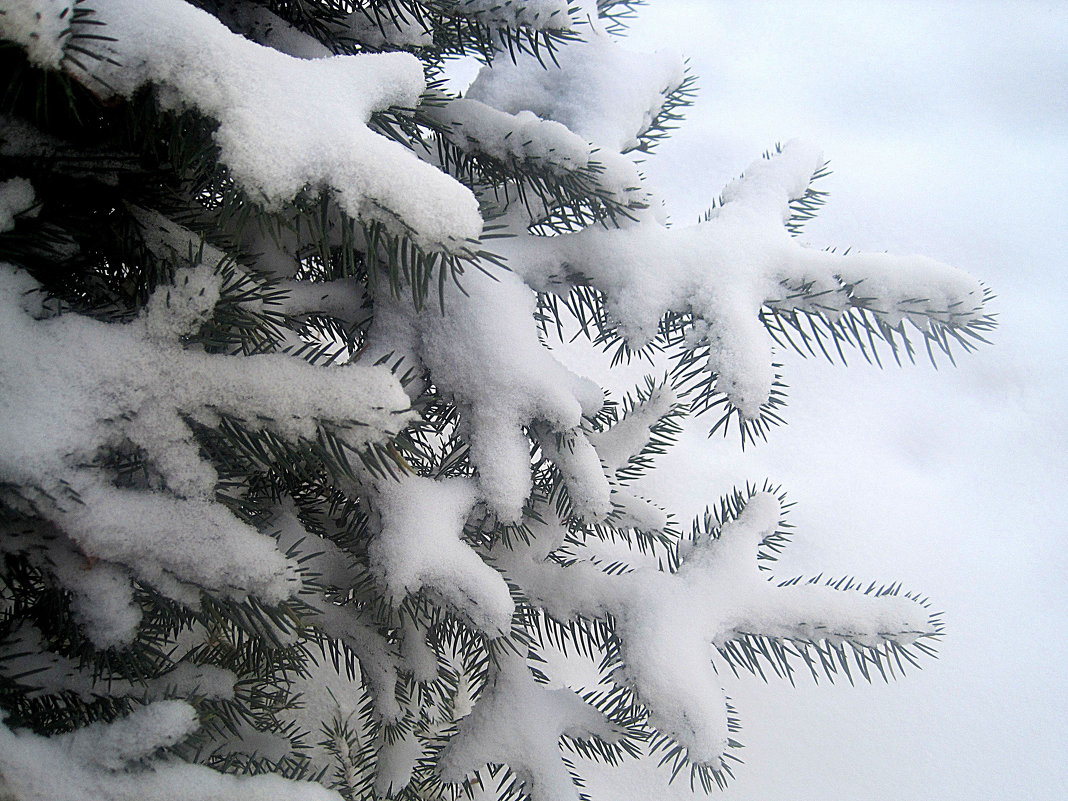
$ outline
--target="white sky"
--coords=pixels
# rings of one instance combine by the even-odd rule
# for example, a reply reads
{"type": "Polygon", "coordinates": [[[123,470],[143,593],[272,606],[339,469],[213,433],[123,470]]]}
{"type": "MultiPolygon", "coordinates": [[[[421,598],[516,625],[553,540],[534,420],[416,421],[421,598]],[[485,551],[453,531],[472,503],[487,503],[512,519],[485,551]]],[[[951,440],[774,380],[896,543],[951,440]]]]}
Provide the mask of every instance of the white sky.
{"type": "MultiPolygon", "coordinates": [[[[1062,517],[1068,500],[1067,339],[1061,310],[1068,299],[1068,3],[766,3],[653,0],[631,27],[631,48],[683,50],[700,80],[700,97],[685,122],[645,165],[678,224],[694,221],[721,187],[773,143],[800,136],[822,145],[835,173],[822,183],[832,198],[805,236],[813,245],[924,253],[975,273],[995,289],[1001,325],[993,346],[959,360],[960,368],[935,371],[928,365],[878,371],[857,357],[848,369],[794,358],[786,364],[789,426],[774,432],[769,443],[739,459],[735,443],[704,440],[705,420],[691,421],[692,434],[662,465],[648,488],[687,519],[736,483],[769,476],[791,492],[797,533],[782,572],[898,580],[929,595],[946,614],[948,635],[939,660],[891,686],[764,686],[758,679],[729,685],[743,718],[746,763],[723,801],[811,801],[838,798],[920,801],[1061,799],[1068,784],[1068,549],[1062,517]]],[[[592,777],[591,793],[619,801],[689,797],[685,784],[671,788],[649,769],[631,768],[623,778],[592,777]]]]}

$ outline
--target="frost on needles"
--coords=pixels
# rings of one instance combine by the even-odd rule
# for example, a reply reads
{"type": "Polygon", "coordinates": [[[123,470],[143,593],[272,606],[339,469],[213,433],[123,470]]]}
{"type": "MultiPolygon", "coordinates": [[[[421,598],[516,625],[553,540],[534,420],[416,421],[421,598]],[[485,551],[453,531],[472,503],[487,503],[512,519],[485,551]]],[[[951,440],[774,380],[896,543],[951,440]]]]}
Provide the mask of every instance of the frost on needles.
{"type": "Polygon", "coordinates": [[[942,624],[925,599],[894,585],[780,575],[775,558],[791,537],[783,491],[769,484],[730,488],[686,531],[639,484],[692,412],[748,444],[782,421],[784,397],[775,354],[782,347],[842,361],[853,352],[873,361],[969,351],[991,325],[985,287],[961,271],[923,257],[822,251],[804,245],[802,227],[822,201],[823,154],[802,141],[775,147],[743,169],[696,226],[671,226],[637,165],[681,118],[695,85],[678,55],[632,53],[618,36],[636,4],[627,0],[302,0],[0,0],[3,76],[0,132],[0,795],[24,801],[110,799],[584,799],[584,765],[645,757],[706,792],[729,780],[742,734],[716,672],[888,679],[932,652],[942,624]],[[667,372],[617,399],[561,363],[553,346],[582,335],[620,359],[659,353],[667,372]],[[451,60],[469,54],[484,66],[461,97],[442,80],[451,60]]]}

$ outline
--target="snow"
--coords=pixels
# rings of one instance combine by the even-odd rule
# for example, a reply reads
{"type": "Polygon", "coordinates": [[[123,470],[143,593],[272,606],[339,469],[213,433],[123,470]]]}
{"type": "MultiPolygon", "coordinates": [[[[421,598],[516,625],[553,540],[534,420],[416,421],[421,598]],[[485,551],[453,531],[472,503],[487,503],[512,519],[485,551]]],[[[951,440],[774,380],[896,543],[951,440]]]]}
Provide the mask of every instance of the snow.
{"type": "Polygon", "coordinates": [[[424,749],[414,731],[403,733],[394,742],[385,741],[380,749],[376,766],[375,791],[380,797],[395,797],[409,784],[418,762],[424,755],[424,749]]]}
{"type": "Polygon", "coordinates": [[[16,117],[0,113],[0,153],[6,156],[47,155],[55,152],[56,141],[40,132],[35,127],[16,117]]]}
{"type": "Polygon", "coordinates": [[[536,425],[531,429],[542,452],[558,468],[577,517],[589,523],[604,521],[611,509],[611,488],[605,477],[599,455],[585,433],[577,430],[556,433],[546,430],[544,426],[536,425]]]}
{"type": "Polygon", "coordinates": [[[370,330],[364,358],[372,361],[408,352],[404,370],[428,371],[436,387],[460,407],[463,432],[470,442],[472,462],[477,469],[480,494],[490,508],[504,520],[518,521],[531,488],[529,442],[523,428],[535,421],[543,421],[554,434],[577,429],[583,417],[596,414],[603,400],[599,387],[565,369],[539,341],[533,293],[512,273],[496,271],[492,276],[473,271],[464,276],[462,291],[446,285],[444,299],[445,315],[435,307],[416,311],[408,299],[391,297],[387,286],[375,298],[375,319],[370,330]]]}
{"type": "Polygon", "coordinates": [[[219,19],[235,32],[240,33],[259,44],[297,58],[312,59],[329,57],[334,54],[328,48],[313,37],[304,33],[262,6],[243,0],[232,0],[221,5],[218,12],[219,19]]]}
{"type": "Polygon", "coordinates": [[[99,0],[93,7],[115,41],[96,45],[114,61],[89,59],[83,80],[105,97],[113,92],[128,97],[148,83],[157,87],[163,105],[193,107],[220,123],[215,135],[221,158],[235,180],[254,199],[275,210],[309,186],[333,189],[342,207],[353,217],[376,219],[400,233],[399,219],[417,242],[425,246],[461,250],[480,235],[482,222],[472,193],[399,144],[372,132],[366,125],[372,112],[393,106],[415,107],[425,86],[420,61],[405,53],[366,54],[302,60],[254,43],[230,31],[210,15],[179,0],[99,0]]]}
{"type": "Polygon", "coordinates": [[[109,724],[97,723],[83,727],[69,736],[69,752],[74,761],[96,765],[109,770],[119,770],[128,763],[150,756],[155,750],[172,746],[185,739],[197,729],[198,723],[195,711],[189,704],[173,700],[156,702],[140,708],[128,715],[109,724]]]}
{"type": "MultiPolygon", "coordinates": [[[[906,15],[897,3],[747,3],[701,4],[664,0],[644,8],[629,36],[632,46],[649,50],[666,45],[686,50],[701,91],[685,122],[643,169],[664,192],[677,225],[698,218],[716,190],[760,148],[796,135],[820,142],[834,173],[817,184],[830,198],[803,236],[819,246],[927,254],[981,276],[998,295],[990,306],[1001,320],[989,346],[936,373],[925,365],[879,370],[852,356],[848,369],[790,357],[786,362],[789,424],[741,456],[732,442],[707,440],[698,418],[641,487],[685,519],[731,482],[772,476],[796,503],[790,517],[804,537],[783,554],[788,570],[901,578],[929,593],[948,620],[939,658],[901,680],[855,688],[722,677],[742,718],[743,764],[721,798],[736,801],[851,797],[861,775],[866,798],[965,800],[975,798],[1058,799],[1067,778],[1066,650],[1063,509],[1065,451],[1048,443],[1064,439],[1064,373],[1049,368],[1064,359],[1065,242],[1062,210],[1066,202],[1065,105],[1050,98],[1051,78],[1065,75],[1066,6],[1037,3],[968,5],[914,5],[906,15]]],[[[581,763],[591,798],[691,799],[685,772],[672,784],[654,763],[617,769],[581,763]]]]}
{"type": "Polygon", "coordinates": [[[220,298],[220,283],[211,268],[202,267],[195,270],[184,270],[177,275],[173,287],[165,287],[150,298],[143,311],[147,336],[160,343],[179,340],[184,336],[192,336],[207,322],[220,298]]]}
{"type": "Polygon", "coordinates": [[[285,295],[280,302],[280,310],[291,316],[300,316],[314,313],[329,315],[350,324],[359,319],[360,313],[368,298],[363,286],[354,279],[337,279],[329,282],[315,282],[290,280],[278,282],[277,287],[285,291],[285,295]]]}
{"type": "Polygon", "coordinates": [[[22,45],[33,63],[43,68],[58,68],[64,59],[66,39],[70,34],[71,13],[74,6],[73,0],[6,0],[5,6],[0,12],[0,33],[4,38],[22,45]]]}
{"type": "Polygon", "coordinates": [[[364,8],[357,7],[349,14],[344,23],[344,33],[362,44],[375,48],[388,49],[392,46],[411,47],[431,46],[433,42],[433,32],[413,14],[411,20],[405,15],[403,6],[391,8],[387,14],[372,6],[364,8]]]}
{"type": "Polygon", "coordinates": [[[472,481],[464,479],[435,480],[408,475],[398,481],[380,482],[374,497],[375,508],[382,518],[381,530],[367,551],[373,571],[380,576],[394,605],[425,588],[464,614],[479,628],[493,635],[505,634],[510,628],[514,605],[504,580],[462,539],[464,526],[477,498],[477,490],[472,481]]]}
{"type": "Polygon", "coordinates": [[[756,161],[725,193],[725,201],[708,220],[690,227],[666,228],[647,215],[614,229],[593,226],[577,233],[540,238],[513,227],[501,246],[510,267],[532,287],[559,292],[574,283],[588,283],[605,294],[607,308],[631,347],[640,348],[653,340],[665,312],[692,313],[696,320],[689,339],[691,348],[708,346],[707,370],[717,376],[716,386],[747,419],[757,418],[770,397],[775,377],[771,341],[759,316],[763,305],[785,310],[805,306],[806,295],[788,297],[784,287],[811,286],[811,293],[830,314],[860,304],[892,326],[907,318],[926,331],[932,318],[962,325],[983,319],[984,290],[980,282],[957,269],[928,258],[855,253],[844,255],[807,248],[784,228],[791,200],[801,197],[811,178],[823,164],[822,153],[803,142],[790,142],[777,155],[756,161]]]}
{"type": "MultiPolygon", "coordinates": [[[[95,45],[113,56],[72,72],[104,100],[152,86],[164,108],[195,108],[218,123],[219,157],[241,188],[275,211],[307,188],[331,190],[351,216],[379,221],[426,247],[462,252],[481,234],[480,201],[508,237],[493,242],[509,269],[469,270],[422,309],[381,280],[364,290],[352,279],[314,283],[293,280],[298,262],[290,237],[248,232],[245,245],[263,247],[262,263],[288,293],[279,309],[292,317],[323,312],[352,323],[370,305],[375,315],[360,362],[322,369],[281,353],[240,357],[206,353],[188,341],[216,311],[223,252],[205,247],[203,264],[178,272],[130,323],[109,325],[77,314],[45,315],[36,282],[14,268],[0,267],[0,472],[43,531],[3,532],[5,553],[22,553],[71,591],[74,614],[98,648],[129,645],[141,624],[130,585],[136,579],[191,607],[202,591],[277,604],[299,592],[309,630],[356,655],[359,681],[347,681],[323,654],[292,685],[304,701],[281,716],[321,740],[308,746],[314,762],[358,772],[368,743],[329,734],[372,711],[385,730],[374,784],[381,793],[399,793],[424,753],[407,687],[438,675],[424,620],[406,618],[409,598],[447,606],[490,638],[509,633],[519,600],[562,621],[612,620],[624,663],[610,679],[634,691],[657,729],[680,744],[693,762],[719,770],[733,745],[722,669],[735,642],[770,637],[796,647],[905,647],[941,632],[925,603],[908,595],[777,577],[759,569],[760,546],[780,528],[781,501],[770,492],[754,493],[734,519],[681,545],[671,568],[646,562],[611,571],[572,529],[584,523],[665,532],[668,515],[624,486],[657,446],[657,427],[678,409],[674,393],[658,388],[605,428],[601,388],[569,369],[542,341],[537,294],[588,286],[602,294],[613,323],[632,348],[652,343],[665,314],[692,315],[689,348],[708,348],[706,368],[734,407],[751,420],[767,405],[775,378],[774,352],[761,312],[818,311],[832,322],[860,307],[888,326],[962,325],[985,319],[983,286],[956,269],[924,257],[818,251],[789,235],[790,203],[801,198],[824,161],[820,150],[796,140],[728,184],[709,219],[692,227],[668,228],[629,156],[686,73],[678,56],[630,54],[590,21],[579,26],[559,1],[455,3],[457,11],[488,23],[575,27],[586,39],[558,50],[558,65],[523,55],[485,67],[465,97],[431,109],[453,146],[521,168],[596,172],[601,190],[633,207],[633,219],[553,236],[533,234],[541,210],[474,195],[415,154],[368,128],[373,112],[416,105],[425,86],[419,60],[405,53],[337,57],[256,5],[233,3],[225,15],[236,32],[180,0],[98,0],[95,10],[116,41],[95,45]],[[190,428],[234,417],[293,443],[314,439],[327,426],[352,450],[385,443],[416,416],[409,404],[430,386],[455,408],[474,474],[460,478],[358,478],[344,488],[372,510],[366,563],[302,526],[292,503],[280,501],[270,534],[242,522],[214,496],[219,478],[190,428]],[[128,445],[144,452],[150,486],[121,489],[94,462],[101,448],[128,445]],[[570,519],[533,482],[532,467],[542,457],[553,463],[567,490],[570,519]],[[353,588],[361,580],[377,581],[389,606],[354,603],[353,588]],[[497,523],[517,523],[523,536],[501,537],[497,523]],[[491,524],[469,537],[469,521],[491,524]]],[[[46,740],[0,726],[0,789],[21,799],[160,798],[338,798],[319,787],[268,777],[240,780],[155,754],[196,731],[192,705],[156,695],[232,695],[234,676],[185,663],[150,682],[143,705],[127,717],[46,740]]],[[[561,736],[618,738],[616,726],[570,689],[537,684],[524,656],[495,650],[488,686],[476,697],[456,689],[457,732],[441,757],[442,776],[456,783],[488,764],[508,764],[536,801],[580,798],[578,783],[560,749],[561,736]]],[[[43,692],[62,688],[92,696],[100,685],[71,660],[44,651],[39,633],[26,627],[8,640],[0,669],[35,669],[43,692]]],[[[61,33],[27,14],[56,4],[7,3],[2,30],[43,66],[62,66],[61,33]]],[[[354,11],[348,32],[371,45],[426,43],[416,21],[369,25],[354,11]]],[[[150,210],[129,209],[144,224],[147,247],[182,252],[197,239],[150,210]]],[[[28,180],[0,184],[0,231],[35,201],[28,180]]],[[[281,755],[290,746],[285,737],[247,729],[235,741],[281,755]]]]}
{"type": "MultiPolygon", "coordinates": [[[[159,676],[142,681],[133,681],[110,675],[94,675],[92,668],[48,649],[40,633],[28,623],[23,623],[9,634],[0,648],[0,673],[12,681],[19,681],[28,687],[27,697],[31,698],[62,693],[73,693],[86,702],[103,697],[126,697],[140,699],[190,698],[231,700],[234,696],[235,675],[230,671],[211,665],[201,665],[182,660],[159,676]]],[[[176,660],[183,658],[179,642],[175,641],[169,658],[176,660]]]]}
{"type": "Polygon", "coordinates": [[[512,115],[470,98],[461,98],[430,108],[429,115],[444,127],[446,139],[466,152],[487,155],[507,163],[529,164],[534,168],[547,169],[555,173],[564,175],[587,166],[590,158],[590,148],[586,141],[560,123],[542,119],[532,112],[524,110],[512,115]]]}
{"type": "Polygon", "coordinates": [[[141,613],[133,598],[130,572],[116,565],[101,561],[92,565],[92,569],[86,569],[85,558],[72,547],[64,548],[55,543],[48,551],[47,563],[62,586],[68,588],[72,595],[71,607],[75,617],[91,641],[100,648],[133,642],[141,621],[141,613]]]}
{"type": "Polygon", "coordinates": [[[576,175],[589,184],[592,192],[624,206],[640,208],[649,205],[650,199],[634,162],[625,156],[596,147],[560,123],[542,118],[527,109],[513,114],[498,110],[477,100],[466,97],[444,102],[440,105],[428,107],[427,114],[442,126],[444,139],[467,154],[494,158],[516,172],[548,172],[562,179],[576,180],[576,175]]]}
{"type": "Polygon", "coordinates": [[[640,532],[648,533],[665,531],[670,523],[670,519],[667,513],[655,503],[636,494],[617,484],[613,484],[611,498],[613,510],[609,519],[614,526],[624,529],[633,529],[640,532]]]}
{"type": "Polygon", "coordinates": [[[318,612],[314,620],[315,627],[328,637],[344,645],[354,653],[359,660],[361,681],[374,702],[374,715],[386,723],[396,723],[404,717],[404,711],[397,697],[396,689],[401,665],[397,649],[381,632],[369,613],[350,604],[340,605],[328,599],[310,596],[304,599],[318,612]]]}
{"type": "Polygon", "coordinates": [[[0,722],[0,791],[22,801],[208,801],[223,797],[237,801],[273,801],[281,797],[296,801],[339,801],[340,795],[315,783],[286,780],[276,775],[236,776],[218,773],[206,767],[165,758],[147,759],[156,751],[180,741],[194,731],[198,723],[192,706],[180,701],[160,701],[143,707],[110,724],[96,723],[68,734],[45,738],[26,732],[15,732],[0,722]]]}
{"type": "Polygon", "coordinates": [[[405,618],[402,623],[401,655],[406,669],[416,682],[428,682],[438,678],[438,656],[427,640],[427,632],[419,625],[415,621],[405,618]]]}
{"type": "Polygon", "coordinates": [[[488,763],[505,763],[523,780],[532,801],[579,801],[579,791],[561,758],[559,744],[561,735],[587,738],[593,735],[612,740],[617,734],[615,727],[599,712],[567,688],[550,688],[536,683],[523,659],[511,658],[502,664],[492,685],[480,699],[474,710],[462,722],[459,733],[452,738],[442,757],[441,772],[446,781],[457,782],[488,763]]]}
{"type": "Polygon", "coordinates": [[[14,228],[16,216],[30,209],[34,205],[35,195],[31,182],[24,178],[13,178],[6,181],[0,182],[0,234],[14,228]]]}
{"type": "Polygon", "coordinates": [[[667,384],[652,389],[646,398],[633,405],[615,422],[606,430],[590,434],[589,439],[596,449],[606,471],[613,476],[627,465],[633,458],[646,451],[654,436],[653,429],[667,416],[678,411],[679,400],[674,390],[667,384]]]}
{"type": "MultiPolygon", "coordinates": [[[[357,676],[355,681],[348,675],[343,665],[337,670],[328,655],[315,652],[308,663],[304,675],[294,676],[289,689],[300,701],[281,712],[281,720],[294,722],[301,731],[310,733],[310,739],[325,746],[323,734],[334,723],[357,724],[358,710],[366,703],[366,697],[357,676]]],[[[329,762],[327,746],[319,748],[315,756],[325,767],[329,762]]]]}
{"type": "Polygon", "coordinates": [[[129,573],[118,566],[97,562],[88,570],[85,556],[71,543],[46,527],[27,524],[25,528],[9,522],[0,541],[0,553],[24,553],[37,568],[53,575],[71,594],[71,610],[91,642],[102,648],[132,642],[141,620],[141,612],[135,603],[129,573]]]}
{"type": "Polygon", "coordinates": [[[622,153],[634,149],[671,92],[680,86],[685,76],[683,61],[677,54],[632,52],[602,33],[590,31],[585,42],[571,43],[555,52],[555,61],[542,63],[534,56],[518,56],[514,63],[503,58],[482,69],[465,96],[512,115],[528,110],[544,120],[553,120],[609,152],[622,153]]]}
{"type": "MultiPolygon", "coordinates": [[[[780,586],[758,567],[758,545],[780,525],[781,509],[777,497],[767,492],[754,495],[736,519],[724,525],[718,537],[701,539],[680,553],[682,565],[672,574],[655,567],[641,567],[621,576],[608,575],[582,559],[565,567],[545,559],[544,535],[560,530],[550,523],[529,523],[534,538],[530,546],[495,547],[491,553],[496,565],[536,603],[559,620],[613,615],[622,653],[622,680],[634,688],[650,712],[651,725],[684,745],[692,761],[718,767],[730,748],[725,694],[713,664],[721,660],[716,649],[743,635],[769,636],[795,642],[848,641],[864,646],[892,642],[903,645],[937,634],[940,629],[924,604],[906,596],[845,591],[818,584],[780,586]]],[[[545,505],[536,510],[541,520],[552,521],[555,513],[545,505]]]]}
{"type": "MultiPolygon", "coordinates": [[[[203,267],[178,272],[175,286],[161,288],[134,323],[109,325],[72,314],[37,321],[21,307],[36,289],[31,278],[7,268],[0,272],[3,295],[0,322],[6,347],[0,364],[1,406],[7,424],[0,431],[0,463],[7,478],[33,490],[27,499],[48,519],[57,524],[88,559],[114,565],[188,604],[197,598],[185,587],[202,586],[241,596],[249,592],[275,604],[296,589],[295,576],[271,538],[251,528],[214,500],[215,471],[202,457],[180,413],[208,423],[223,414],[251,420],[289,440],[314,439],[319,421],[360,425],[337,432],[351,447],[358,449],[398,431],[409,418],[407,397],[386,371],[357,364],[320,369],[279,353],[232,358],[183,348],[178,338],[205,318],[218,294],[218,279],[203,267]],[[146,491],[111,486],[98,469],[82,466],[93,459],[99,442],[120,443],[124,438],[145,449],[164,486],[146,491]]],[[[113,598],[93,613],[113,609],[110,635],[97,635],[117,642],[130,636],[129,593],[116,593],[116,574],[107,567],[91,586],[97,600],[113,598]]],[[[89,592],[89,580],[77,582],[89,592]]]]}
{"type": "Polygon", "coordinates": [[[443,5],[455,7],[456,13],[476,19],[486,25],[497,28],[507,28],[524,27],[536,29],[570,30],[574,24],[569,14],[570,9],[576,4],[567,0],[449,0],[443,5]]]}
{"type": "Polygon", "coordinates": [[[670,521],[665,511],[652,502],[634,493],[625,486],[630,480],[629,472],[635,468],[641,469],[646,457],[661,450],[665,442],[656,432],[667,420],[683,413],[683,406],[668,384],[658,385],[650,381],[648,393],[639,393],[637,401],[632,403],[607,429],[590,433],[588,437],[598,456],[611,488],[612,524],[621,528],[631,528],[643,532],[664,531],[670,521]]]}

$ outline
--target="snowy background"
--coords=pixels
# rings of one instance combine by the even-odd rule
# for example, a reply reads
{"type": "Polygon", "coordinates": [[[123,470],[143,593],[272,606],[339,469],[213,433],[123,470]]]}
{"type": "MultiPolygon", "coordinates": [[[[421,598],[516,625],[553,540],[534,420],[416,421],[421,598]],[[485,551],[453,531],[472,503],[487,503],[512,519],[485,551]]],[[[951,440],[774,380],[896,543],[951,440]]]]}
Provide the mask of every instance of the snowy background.
{"type": "MultiPolygon", "coordinates": [[[[930,595],[948,623],[940,659],[888,686],[730,682],[728,689],[742,712],[745,762],[723,801],[812,801],[837,797],[910,800],[1060,799],[1068,782],[1068,553],[1063,522],[1068,474],[1065,368],[1068,346],[1062,309],[1068,297],[1068,147],[1068,5],[1061,3],[766,3],[657,0],[642,10],[630,33],[632,48],[683,50],[699,78],[699,95],[685,122],[644,167],[677,224],[694,222],[713,196],[768,146],[799,136],[821,145],[834,173],[820,184],[832,197],[804,235],[814,246],[925,254],[970,271],[994,288],[1000,324],[991,346],[935,372],[928,363],[878,370],[856,355],[848,368],[787,357],[788,426],[774,431],[768,443],[739,457],[736,440],[705,440],[708,420],[690,421],[688,435],[645,486],[686,521],[734,484],[771,477],[789,490],[797,533],[780,572],[896,580],[930,595]]],[[[593,795],[623,801],[690,797],[685,780],[668,789],[665,775],[634,767],[625,775],[607,771],[590,778],[593,795]]]]}

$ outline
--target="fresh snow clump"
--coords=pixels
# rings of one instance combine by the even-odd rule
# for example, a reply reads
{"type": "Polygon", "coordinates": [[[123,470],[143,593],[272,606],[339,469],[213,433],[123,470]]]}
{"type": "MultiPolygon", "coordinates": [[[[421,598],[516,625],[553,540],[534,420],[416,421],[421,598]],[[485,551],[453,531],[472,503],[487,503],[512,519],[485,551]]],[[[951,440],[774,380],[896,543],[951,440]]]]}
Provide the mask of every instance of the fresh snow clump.
{"type": "Polygon", "coordinates": [[[35,195],[31,182],[24,178],[13,178],[0,183],[0,233],[11,230],[14,226],[14,217],[33,207],[35,195]]]}
{"type": "Polygon", "coordinates": [[[0,37],[16,42],[24,47],[31,61],[43,68],[58,68],[62,64],[66,40],[69,35],[74,4],[73,0],[5,0],[0,13],[0,37]]]}
{"type": "Polygon", "coordinates": [[[367,128],[371,113],[394,106],[415,107],[425,86],[421,63],[407,53],[368,54],[303,60],[257,44],[231,32],[214,17],[180,0],[96,0],[94,10],[114,40],[97,45],[108,59],[87,60],[84,81],[104,96],[115,93],[128,97],[148,83],[157,87],[163,104],[193,107],[220,123],[215,135],[221,159],[241,187],[270,208],[279,208],[308,186],[333,189],[344,209],[354,217],[376,219],[399,231],[410,231],[417,242],[428,247],[459,251],[480,235],[482,223],[477,204],[470,191],[402,146],[367,128]]]}

